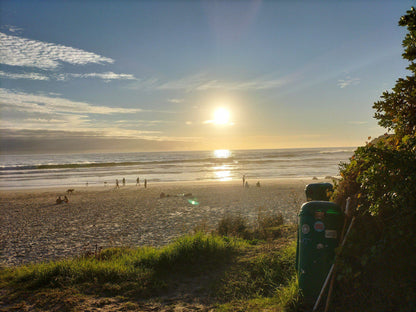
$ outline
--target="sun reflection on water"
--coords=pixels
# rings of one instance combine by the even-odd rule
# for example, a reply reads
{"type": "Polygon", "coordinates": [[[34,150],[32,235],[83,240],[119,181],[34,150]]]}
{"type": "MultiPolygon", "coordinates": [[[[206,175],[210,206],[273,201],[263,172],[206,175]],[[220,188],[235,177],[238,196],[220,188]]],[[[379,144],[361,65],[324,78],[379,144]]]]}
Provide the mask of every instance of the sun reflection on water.
{"type": "Polygon", "coordinates": [[[218,150],[214,150],[213,152],[215,157],[218,158],[228,158],[232,155],[231,154],[230,150],[225,149],[222,149],[218,150]]]}
{"type": "Polygon", "coordinates": [[[230,169],[229,171],[229,166],[225,165],[223,165],[214,167],[213,168],[216,179],[217,179],[220,181],[228,181],[232,180],[231,173],[230,169]]]}

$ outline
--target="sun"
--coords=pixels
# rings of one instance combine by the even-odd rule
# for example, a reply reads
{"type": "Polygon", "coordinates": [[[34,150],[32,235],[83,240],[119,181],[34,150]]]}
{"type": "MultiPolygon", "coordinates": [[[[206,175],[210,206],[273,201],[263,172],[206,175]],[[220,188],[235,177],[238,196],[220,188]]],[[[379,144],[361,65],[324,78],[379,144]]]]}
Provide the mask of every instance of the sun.
{"type": "Polygon", "coordinates": [[[214,124],[222,125],[229,124],[230,122],[230,112],[226,108],[220,107],[221,108],[217,108],[214,112],[214,118],[213,120],[214,124]]]}

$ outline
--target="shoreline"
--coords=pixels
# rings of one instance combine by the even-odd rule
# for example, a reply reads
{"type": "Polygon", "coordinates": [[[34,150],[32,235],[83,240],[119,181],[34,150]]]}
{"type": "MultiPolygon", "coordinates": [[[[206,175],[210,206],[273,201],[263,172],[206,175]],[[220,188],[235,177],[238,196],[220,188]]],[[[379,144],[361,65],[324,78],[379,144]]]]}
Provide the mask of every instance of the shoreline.
{"type": "MultiPolygon", "coordinates": [[[[0,186],[0,195],[4,192],[28,192],[39,191],[60,190],[58,189],[66,190],[71,188],[99,190],[105,188],[115,188],[115,182],[113,183],[108,183],[107,186],[95,184],[87,185],[69,185],[65,186],[59,185],[44,186],[12,187],[4,187],[0,186]]],[[[272,183],[274,182],[281,183],[285,182],[290,183],[297,181],[309,181],[309,183],[320,182],[329,182],[333,183],[333,180],[339,180],[341,176],[332,176],[330,180],[329,177],[316,177],[317,179],[313,177],[298,177],[270,178],[254,179],[246,178],[253,187],[258,180],[261,183],[272,183]]],[[[169,186],[178,184],[187,185],[206,185],[219,184],[223,185],[232,184],[242,184],[242,179],[234,179],[232,180],[227,180],[223,181],[219,180],[203,180],[205,181],[198,180],[194,181],[190,180],[179,181],[148,181],[150,189],[151,186],[160,186],[158,187],[169,186]]],[[[136,187],[135,184],[130,182],[124,187],[136,187]]],[[[140,187],[143,187],[143,181],[141,179],[140,187]]],[[[119,179],[121,188],[121,182],[119,179]]]]}
{"type": "Polygon", "coordinates": [[[242,181],[204,182],[184,182],[150,183],[147,189],[132,185],[120,186],[119,190],[110,186],[74,188],[73,194],[68,194],[69,203],[56,204],[57,195],[64,195],[67,188],[40,188],[29,190],[0,190],[0,219],[2,226],[0,230],[0,266],[11,266],[78,256],[102,248],[127,246],[131,247],[146,246],[163,246],[186,234],[194,231],[199,228],[209,231],[216,229],[219,222],[225,215],[243,216],[252,225],[260,214],[282,214],[286,222],[296,222],[298,212],[302,203],[306,201],[304,190],[306,185],[310,183],[328,181],[307,179],[261,180],[261,187],[256,187],[254,179],[249,188],[242,187],[242,181]]]}

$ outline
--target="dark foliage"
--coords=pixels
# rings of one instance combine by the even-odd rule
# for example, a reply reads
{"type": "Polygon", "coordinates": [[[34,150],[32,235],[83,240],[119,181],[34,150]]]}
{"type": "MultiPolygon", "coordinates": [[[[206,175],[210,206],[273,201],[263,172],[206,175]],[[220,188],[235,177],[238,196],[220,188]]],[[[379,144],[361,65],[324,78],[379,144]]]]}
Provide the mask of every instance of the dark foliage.
{"type": "Polygon", "coordinates": [[[334,198],[342,206],[349,196],[352,200],[356,222],[347,242],[338,259],[340,267],[335,288],[335,298],[333,302],[333,311],[416,311],[416,149],[416,82],[415,78],[416,66],[414,62],[416,58],[416,11],[412,8],[399,22],[399,26],[406,26],[409,32],[403,42],[405,50],[403,57],[411,62],[408,69],[413,72],[413,76],[398,80],[391,92],[384,92],[381,100],[373,105],[376,110],[375,118],[379,119],[380,125],[394,131],[394,135],[387,135],[357,149],[349,162],[340,166],[342,179],[337,186],[334,198]]]}

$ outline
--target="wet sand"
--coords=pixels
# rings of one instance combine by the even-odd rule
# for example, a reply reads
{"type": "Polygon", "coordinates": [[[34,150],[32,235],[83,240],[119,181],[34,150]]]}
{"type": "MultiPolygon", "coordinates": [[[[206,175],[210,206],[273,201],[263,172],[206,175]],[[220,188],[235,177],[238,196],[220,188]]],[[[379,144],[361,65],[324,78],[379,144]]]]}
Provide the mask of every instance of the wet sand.
{"type": "Polygon", "coordinates": [[[77,187],[69,198],[69,203],[56,204],[57,195],[66,195],[66,189],[59,188],[28,190],[16,190],[0,191],[0,266],[10,266],[76,256],[86,252],[94,252],[96,248],[104,248],[118,246],[129,246],[133,247],[146,245],[161,246],[173,241],[177,237],[191,232],[200,227],[210,230],[215,229],[221,219],[227,215],[240,215],[247,218],[250,222],[254,222],[259,213],[282,213],[286,222],[295,222],[300,206],[305,200],[304,189],[307,184],[318,181],[306,180],[270,180],[261,182],[261,187],[256,187],[254,181],[249,188],[244,188],[241,182],[167,183],[149,183],[148,188],[126,185],[116,189],[112,186],[103,187],[77,187]],[[161,198],[162,191],[166,196],[161,198]]]}

